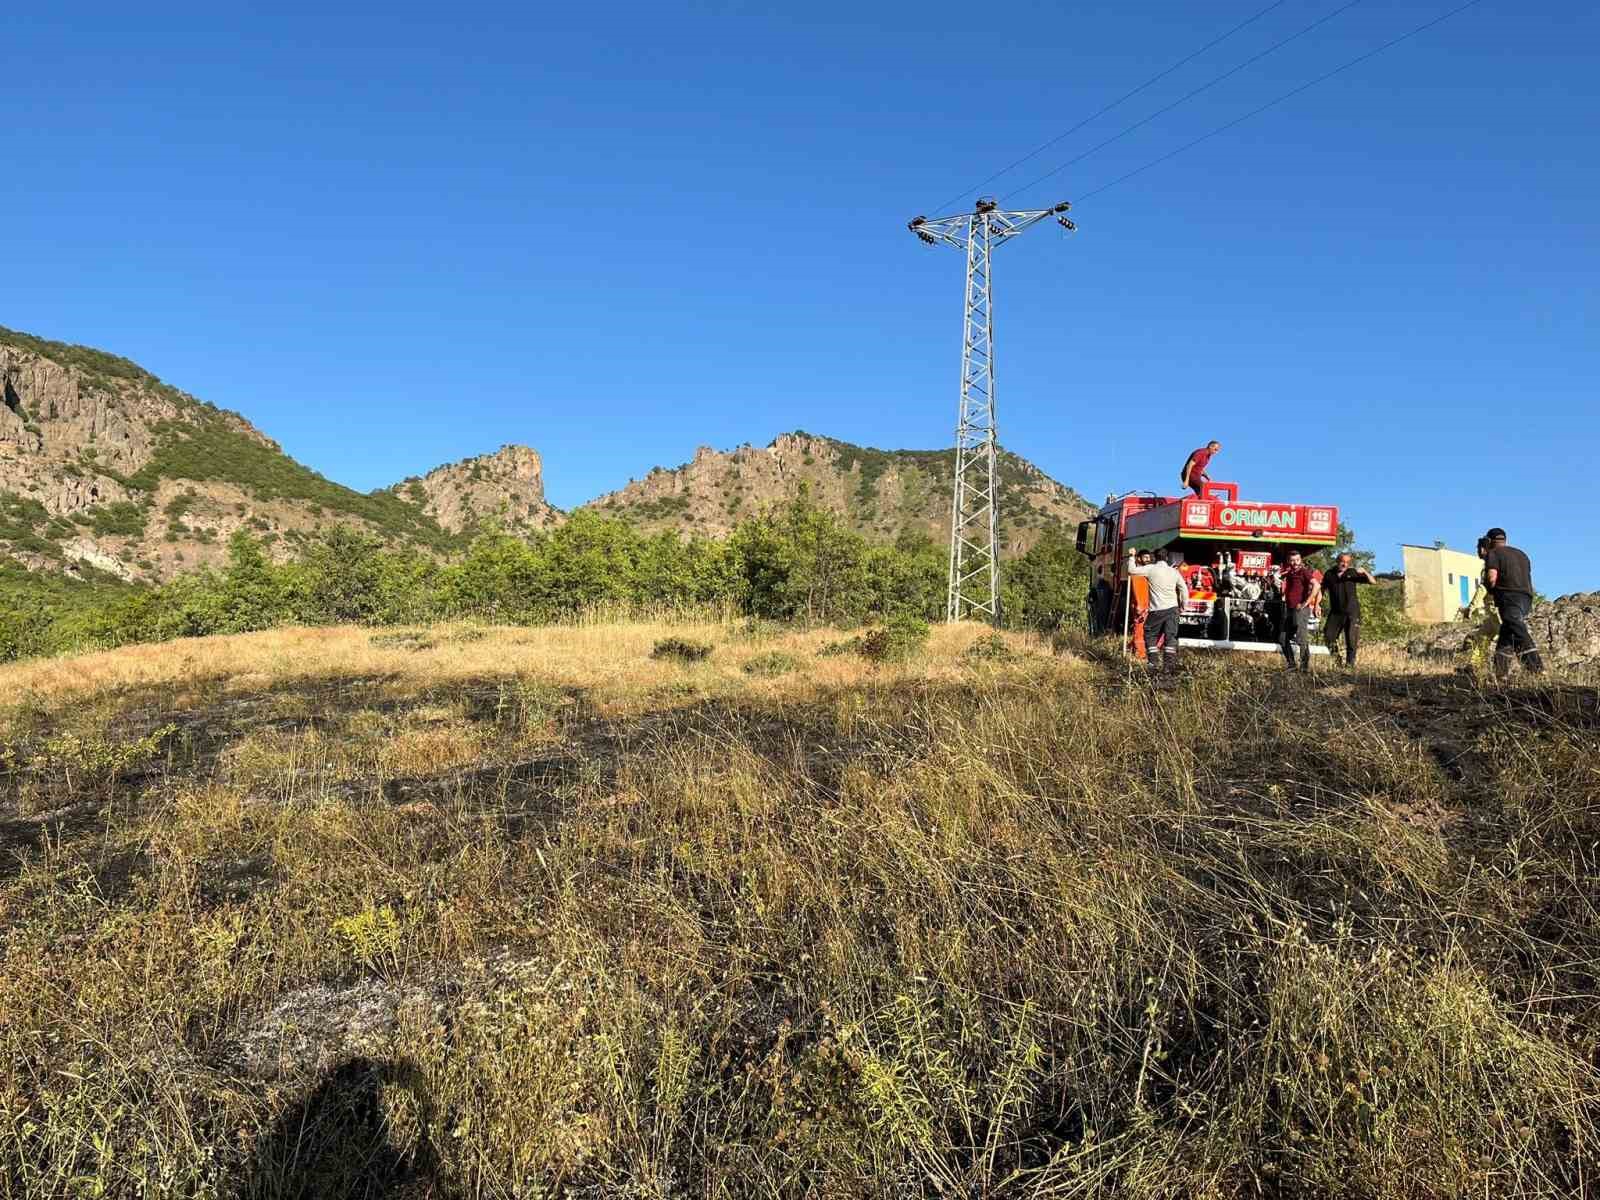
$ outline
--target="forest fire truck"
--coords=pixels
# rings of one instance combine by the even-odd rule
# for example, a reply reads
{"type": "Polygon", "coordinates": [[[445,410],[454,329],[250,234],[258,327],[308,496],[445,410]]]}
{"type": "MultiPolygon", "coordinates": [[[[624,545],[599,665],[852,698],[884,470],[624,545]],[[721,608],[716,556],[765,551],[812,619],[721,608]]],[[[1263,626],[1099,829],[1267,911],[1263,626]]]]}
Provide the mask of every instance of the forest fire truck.
{"type": "Polygon", "coordinates": [[[1224,649],[1273,650],[1283,622],[1281,574],[1293,549],[1305,555],[1334,546],[1338,536],[1338,509],[1331,505],[1240,501],[1235,483],[1206,482],[1203,496],[1161,497],[1146,493],[1132,493],[1110,499],[1093,518],[1078,525],[1077,549],[1091,559],[1091,603],[1098,592],[1106,632],[1123,629],[1126,600],[1126,561],[1129,550],[1167,549],[1170,563],[1184,575],[1189,599],[1180,615],[1180,645],[1224,649]]]}

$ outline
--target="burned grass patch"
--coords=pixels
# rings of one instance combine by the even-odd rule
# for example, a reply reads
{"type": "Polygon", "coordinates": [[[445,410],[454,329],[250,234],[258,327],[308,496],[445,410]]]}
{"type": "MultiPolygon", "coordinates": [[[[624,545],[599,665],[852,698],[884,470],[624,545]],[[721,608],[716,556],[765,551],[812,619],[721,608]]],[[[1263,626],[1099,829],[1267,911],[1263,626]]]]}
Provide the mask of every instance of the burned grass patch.
{"type": "MultiPolygon", "coordinates": [[[[1247,664],[1197,661],[1171,689],[1120,685],[1121,665],[939,653],[939,636],[907,666],[805,680],[748,678],[733,660],[711,694],[610,692],[529,676],[428,679],[372,674],[262,688],[152,692],[152,706],[32,714],[26,738],[113,728],[128,743],[171,724],[159,767],[83,797],[90,822],[32,847],[25,870],[1,882],[0,1175],[39,1196],[91,1177],[125,1195],[157,1176],[180,1190],[284,1196],[315,1187],[441,1195],[650,1193],[1060,1196],[1577,1194],[1598,1164],[1600,1005],[1593,996],[1596,768],[1586,695],[1486,693],[1448,677],[1288,679],[1247,664]]],[[[647,670],[652,631],[627,652],[647,670]]]]}

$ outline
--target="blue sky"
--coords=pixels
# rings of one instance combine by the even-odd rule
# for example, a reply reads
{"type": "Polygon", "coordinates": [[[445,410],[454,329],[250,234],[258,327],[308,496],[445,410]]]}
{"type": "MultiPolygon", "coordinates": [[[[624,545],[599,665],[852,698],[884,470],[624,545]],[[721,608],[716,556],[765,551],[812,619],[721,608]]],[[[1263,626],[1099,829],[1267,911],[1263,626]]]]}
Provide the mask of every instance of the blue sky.
{"type": "MultiPolygon", "coordinates": [[[[884,448],[949,445],[955,412],[962,262],[954,251],[922,248],[903,227],[1262,8],[1268,0],[1105,2],[1077,4],[739,5],[30,6],[7,17],[0,324],[119,351],[203,398],[242,411],[304,463],[363,490],[514,440],[543,453],[550,499],[570,507],[661,464],[798,428],[884,448]]],[[[1494,522],[1533,554],[1539,588],[1550,594],[1600,586],[1592,464],[1600,431],[1600,142],[1599,10],[1590,4],[1484,1],[1449,21],[1077,207],[1078,235],[1040,225],[995,257],[1001,441],[1087,494],[1171,486],[1185,452],[1213,435],[1227,445],[1214,470],[1257,498],[1333,501],[1388,567],[1403,540],[1465,546],[1494,522]]],[[[1368,0],[1036,188],[1019,187],[1343,3],[1288,0],[1245,30],[987,188],[1015,208],[1081,195],[1453,6],[1458,0],[1368,0]]]]}

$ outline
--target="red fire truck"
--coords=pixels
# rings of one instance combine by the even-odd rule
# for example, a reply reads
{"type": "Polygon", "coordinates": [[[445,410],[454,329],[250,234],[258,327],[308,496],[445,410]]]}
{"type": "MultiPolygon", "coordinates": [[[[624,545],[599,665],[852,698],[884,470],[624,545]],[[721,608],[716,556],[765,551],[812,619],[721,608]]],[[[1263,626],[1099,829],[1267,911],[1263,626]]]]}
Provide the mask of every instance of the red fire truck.
{"type": "Polygon", "coordinates": [[[1336,506],[1240,501],[1235,483],[1207,482],[1203,496],[1161,497],[1148,493],[1131,493],[1110,499],[1095,517],[1078,525],[1077,549],[1092,560],[1091,586],[1110,602],[1106,631],[1123,629],[1126,598],[1125,564],[1129,548],[1169,551],[1169,562],[1180,570],[1188,587],[1188,601],[1180,617],[1180,645],[1224,649],[1273,650],[1284,617],[1279,580],[1291,549],[1309,554],[1337,543],[1338,513],[1336,506]]]}

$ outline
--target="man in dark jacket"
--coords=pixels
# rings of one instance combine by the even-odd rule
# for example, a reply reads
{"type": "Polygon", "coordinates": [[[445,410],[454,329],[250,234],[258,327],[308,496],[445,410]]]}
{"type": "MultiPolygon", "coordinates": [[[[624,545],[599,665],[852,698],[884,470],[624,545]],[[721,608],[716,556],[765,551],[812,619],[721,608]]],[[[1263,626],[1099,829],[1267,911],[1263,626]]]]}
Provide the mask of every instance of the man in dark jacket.
{"type": "Polygon", "coordinates": [[[1336,565],[1324,574],[1321,581],[1322,594],[1326,605],[1325,639],[1330,655],[1336,656],[1340,634],[1344,636],[1346,666],[1355,667],[1359,643],[1360,611],[1358,583],[1375,584],[1377,579],[1368,571],[1354,566],[1351,553],[1343,553],[1338,556],[1336,565]]]}
{"type": "Polygon", "coordinates": [[[1494,659],[1496,677],[1503,679],[1508,675],[1514,657],[1519,658],[1525,668],[1535,673],[1543,672],[1543,662],[1526,624],[1534,593],[1529,557],[1519,549],[1508,545],[1506,532],[1498,527],[1487,531],[1489,548],[1484,558],[1486,584],[1499,612],[1501,623],[1494,659]]]}

